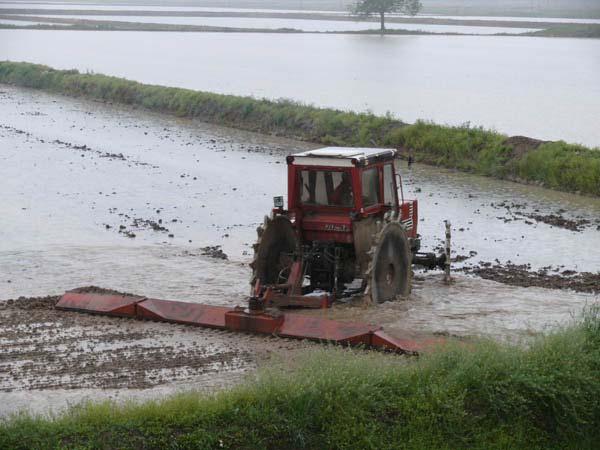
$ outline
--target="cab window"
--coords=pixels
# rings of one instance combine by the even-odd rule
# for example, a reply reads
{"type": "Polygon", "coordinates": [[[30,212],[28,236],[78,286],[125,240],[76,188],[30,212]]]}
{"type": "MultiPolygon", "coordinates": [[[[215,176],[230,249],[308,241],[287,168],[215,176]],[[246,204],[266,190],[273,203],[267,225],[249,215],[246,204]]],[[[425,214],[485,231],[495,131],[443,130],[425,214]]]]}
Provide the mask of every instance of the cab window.
{"type": "Polygon", "coordinates": [[[325,206],[354,207],[354,198],[350,173],[346,171],[303,170],[299,172],[300,194],[300,199],[301,203],[306,205],[325,206]]]}
{"type": "Polygon", "coordinates": [[[392,206],[396,204],[396,193],[394,187],[394,179],[393,172],[391,164],[386,164],[383,168],[383,176],[384,198],[384,204],[392,206]]]}
{"type": "Polygon", "coordinates": [[[372,206],[380,203],[379,180],[379,173],[378,168],[374,167],[363,171],[362,176],[362,196],[363,206],[366,207],[372,206]]]}

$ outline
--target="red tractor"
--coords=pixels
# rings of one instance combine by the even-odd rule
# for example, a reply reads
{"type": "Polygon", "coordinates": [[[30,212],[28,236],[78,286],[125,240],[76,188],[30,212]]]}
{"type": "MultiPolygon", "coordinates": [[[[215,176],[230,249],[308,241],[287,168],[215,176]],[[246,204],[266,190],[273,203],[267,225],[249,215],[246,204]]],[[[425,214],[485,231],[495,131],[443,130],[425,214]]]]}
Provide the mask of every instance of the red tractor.
{"type": "MultiPolygon", "coordinates": [[[[283,197],[275,197],[275,208],[259,229],[253,263],[252,292],[247,305],[234,307],[178,302],[112,293],[66,292],[57,305],[58,309],[188,324],[232,331],[254,332],[284,337],[332,342],[344,345],[359,345],[411,354],[417,354],[424,347],[420,343],[387,335],[381,327],[369,324],[340,322],[313,315],[285,313],[279,309],[285,307],[329,307],[335,299],[362,293],[371,301],[381,302],[408,295],[411,288],[412,263],[433,267],[445,261],[432,254],[419,254],[417,200],[404,200],[400,177],[396,173],[394,163],[396,151],[384,149],[324,148],[288,156],[288,210],[284,209],[283,197]]],[[[447,223],[446,254],[450,254],[449,223],[447,223]]],[[[445,264],[447,272],[449,281],[449,264],[445,264]]]]}
{"type": "Polygon", "coordinates": [[[254,307],[273,306],[283,307],[290,306],[321,307],[330,306],[333,300],[362,292],[372,302],[382,302],[409,295],[411,289],[412,263],[433,267],[444,262],[432,254],[419,254],[420,240],[417,233],[418,217],[418,202],[404,198],[400,176],[396,172],[394,163],[396,151],[392,149],[352,148],[329,147],[288,156],[288,208],[284,209],[283,197],[276,197],[272,214],[257,231],[259,237],[254,249],[251,309],[253,301],[261,303],[254,307]]]}

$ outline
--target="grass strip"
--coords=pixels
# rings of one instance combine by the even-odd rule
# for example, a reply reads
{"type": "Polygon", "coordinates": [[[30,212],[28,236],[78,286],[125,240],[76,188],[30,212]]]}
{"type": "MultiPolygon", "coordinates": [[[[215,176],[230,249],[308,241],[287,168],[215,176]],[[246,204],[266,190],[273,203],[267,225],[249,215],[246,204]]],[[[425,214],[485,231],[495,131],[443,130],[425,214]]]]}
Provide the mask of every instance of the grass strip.
{"type": "Polygon", "coordinates": [[[522,34],[524,36],[558,37],[592,38],[600,38],[600,24],[561,24],[559,25],[553,25],[541,30],[522,34]]]}
{"type": "Polygon", "coordinates": [[[166,399],[138,404],[117,405],[111,402],[78,406],[61,415],[49,418],[20,415],[0,421],[0,448],[23,449],[83,448],[264,449],[400,449],[593,449],[600,440],[600,308],[596,305],[587,308],[583,319],[572,325],[537,339],[527,347],[481,341],[464,344],[449,343],[427,355],[411,360],[382,354],[332,348],[314,351],[290,366],[272,367],[261,372],[258,378],[234,389],[209,396],[191,392],[166,399]]]}
{"type": "Polygon", "coordinates": [[[123,104],[246,130],[278,135],[328,145],[357,146],[390,146],[413,152],[416,161],[447,167],[477,174],[526,183],[534,183],[554,189],[596,196],[600,196],[600,150],[563,142],[545,142],[523,137],[509,137],[503,134],[467,124],[460,126],[444,126],[422,121],[408,125],[390,115],[381,116],[316,107],[288,100],[270,100],[211,93],[178,88],[149,85],[120,78],[90,73],[82,74],[75,70],[57,70],[41,65],[6,61],[0,63],[0,82],[73,96],[123,104]]]}

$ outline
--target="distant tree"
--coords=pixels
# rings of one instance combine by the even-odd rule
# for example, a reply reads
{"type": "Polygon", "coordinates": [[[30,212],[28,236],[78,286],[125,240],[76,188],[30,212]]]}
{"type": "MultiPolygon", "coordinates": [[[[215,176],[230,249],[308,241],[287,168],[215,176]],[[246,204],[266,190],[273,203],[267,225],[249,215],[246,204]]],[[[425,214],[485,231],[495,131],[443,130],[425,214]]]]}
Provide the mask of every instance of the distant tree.
{"type": "Polygon", "coordinates": [[[418,0],[357,0],[352,9],[353,14],[360,17],[368,17],[374,15],[380,15],[381,32],[385,32],[385,14],[390,13],[402,13],[411,15],[415,15],[421,10],[422,6],[421,2],[418,0]]]}

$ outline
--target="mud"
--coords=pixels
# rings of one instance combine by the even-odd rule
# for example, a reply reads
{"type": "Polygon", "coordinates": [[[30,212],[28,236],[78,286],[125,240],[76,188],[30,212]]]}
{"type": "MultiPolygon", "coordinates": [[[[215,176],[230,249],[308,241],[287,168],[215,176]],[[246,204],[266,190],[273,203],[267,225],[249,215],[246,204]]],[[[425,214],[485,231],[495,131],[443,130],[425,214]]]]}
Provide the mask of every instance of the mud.
{"type": "Polygon", "coordinates": [[[546,141],[539,140],[524,136],[513,136],[506,139],[503,144],[511,148],[512,148],[512,156],[515,158],[520,158],[525,154],[536,149],[546,141]]]}
{"type": "Polygon", "coordinates": [[[461,269],[461,271],[489,280],[514,286],[525,287],[540,287],[548,289],[556,289],[561,290],[568,289],[573,291],[594,294],[600,294],[600,273],[582,272],[580,273],[575,271],[562,268],[549,266],[533,271],[530,264],[510,264],[488,263],[481,263],[474,267],[466,267],[461,269]]]}
{"type": "Polygon", "coordinates": [[[16,299],[10,299],[0,303],[0,309],[6,309],[11,308],[23,310],[40,309],[52,309],[60,299],[60,296],[47,296],[45,297],[34,297],[32,298],[20,297],[16,299]]]}
{"type": "Polygon", "coordinates": [[[555,212],[545,213],[536,208],[526,211],[530,208],[527,204],[504,201],[502,202],[489,204],[492,208],[506,210],[506,215],[496,217],[506,223],[520,220],[529,225],[534,225],[535,222],[557,227],[576,232],[580,232],[587,228],[595,228],[600,231],[600,218],[593,219],[580,216],[568,217],[569,212],[565,209],[559,208],[555,212]]]}
{"type": "MultiPolygon", "coordinates": [[[[76,293],[104,294],[109,295],[118,295],[143,298],[143,296],[130,293],[102,287],[96,286],[85,286],[77,288],[71,289],[70,288],[69,292],[76,293]]],[[[28,301],[28,299],[24,298],[24,301],[28,301]]]]}
{"type": "MultiPolygon", "coordinates": [[[[87,389],[120,390],[140,390],[146,398],[153,396],[153,389],[159,387],[173,391],[182,384],[200,389],[209,384],[211,389],[228,386],[241,380],[274,357],[282,360],[315,344],[297,341],[230,333],[183,326],[59,311],[53,308],[59,297],[53,296],[38,298],[21,298],[0,302],[0,341],[2,348],[0,359],[0,397],[15,392],[29,392],[35,398],[48,396],[51,391],[73,391],[66,398],[80,398],[87,389]]],[[[116,291],[87,286],[76,291],[111,293],[116,291]]],[[[0,407],[0,415],[14,411],[15,405],[3,403],[0,407]]],[[[41,405],[31,404],[27,408],[37,411],[41,405]]],[[[62,406],[60,399],[51,406],[62,406]]]]}
{"type": "Polygon", "coordinates": [[[147,219],[143,219],[135,218],[133,222],[132,226],[139,229],[145,228],[149,228],[154,231],[165,232],[169,232],[169,229],[161,225],[162,223],[162,219],[158,219],[158,221],[155,221],[147,219]]]}
{"type": "MultiPolygon", "coordinates": [[[[154,211],[158,218],[154,219],[149,219],[137,217],[132,217],[129,213],[119,212],[117,207],[112,207],[108,209],[109,214],[114,214],[118,216],[122,222],[121,224],[113,224],[103,223],[104,227],[107,231],[113,229],[120,234],[130,238],[134,238],[137,236],[135,232],[150,230],[161,233],[169,234],[169,237],[173,237],[169,230],[170,229],[163,225],[163,219],[158,217],[161,211],[160,209],[154,211]]],[[[167,221],[173,223],[181,222],[177,218],[167,221]]],[[[103,196],[103,191],[98,193],[103,196]]],[[[110,194],[117,194],[114,191],[110,194]]]]}
{"type": "Polygon", "coordinates": [[[228,258],[227,254],[224,253],[220,245],[216,245],[218,246],[208,246],[201,249],[201,255],[206,256],[217,259],[227,260],[228,258]]]}
{"type": "Polygon", "coordinates": [[[547,214],[534,213],[530,214],[523,214],[523,216],[538,221],[539,222],[573,231],[580,232],[586,227],[592,224],[590,220],[582,218],[570,219],[566,218],[559,213],[557,214],[547,214]]]}

